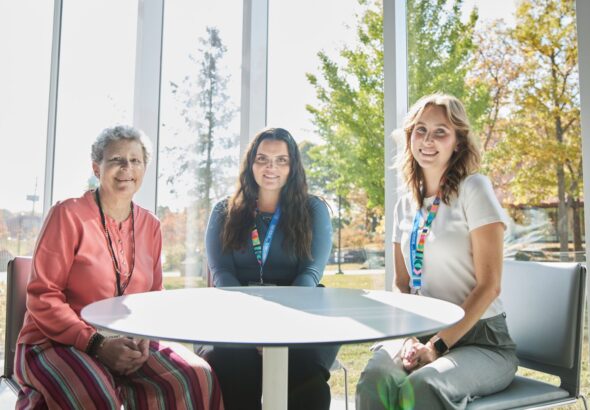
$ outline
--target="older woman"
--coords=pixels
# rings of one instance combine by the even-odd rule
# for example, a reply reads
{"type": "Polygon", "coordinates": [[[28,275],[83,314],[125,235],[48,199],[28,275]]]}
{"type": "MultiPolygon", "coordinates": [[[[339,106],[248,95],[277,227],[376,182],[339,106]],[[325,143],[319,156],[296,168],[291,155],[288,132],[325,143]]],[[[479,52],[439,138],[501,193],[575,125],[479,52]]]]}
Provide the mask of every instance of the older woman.
{"type": "Polygon", "coordinates": [[[223,407],[219,388],[208,364],[186,350],[177,350],[154,341],[121,337],[106,337],[80,318],[80,311],[85,305],[108,297],[141,292],[162,290],[161,245],[160,223],[155,216],[132,202],[133,196],[140,188],[150,155],[148,141],[141,132],[131,127],[119,126],[103,130],[92,147],[92,167],[101,184],[98,189],[86,192],[82,197],[59,202],[50,210],[39,236],[33,256],[33,266],[27,289],[27,311],[23,327],[19,336],[15,362],[15,374],[22,388],[16,408],[85,409],[120,409],[122,405],[126,408],[155,409],[219,409],[223,407]]]}

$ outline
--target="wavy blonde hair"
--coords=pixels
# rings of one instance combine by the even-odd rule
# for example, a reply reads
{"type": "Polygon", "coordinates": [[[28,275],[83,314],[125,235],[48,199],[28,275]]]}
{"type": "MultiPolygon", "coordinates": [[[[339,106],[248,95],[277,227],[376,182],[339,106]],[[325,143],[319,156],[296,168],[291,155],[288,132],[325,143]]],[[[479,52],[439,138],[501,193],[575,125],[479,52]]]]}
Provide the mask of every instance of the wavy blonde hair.
{"type": "Polygon", "coordinates": [[[441,200],[448,205],[452,196],[457,195],[461,181],[478,170],[480,163],[480,156],[476,141],[471,132],[468,118],[463,103],[458,99],[451,95],[437,93],[425,96],[418,100],[410,109],[404,121],[405,148],[402,168],[406,183],[410,188],[415,199],[421,208],[425,195],[424,176],[420,166],[413,156],[411,150],[411,135],[416,124],[427,107],[434,106],[443,108],[450,123],[455,130],[457,141],[457,146],[450,159],[447,168],[442,176],[440,189],[441,200]]]}

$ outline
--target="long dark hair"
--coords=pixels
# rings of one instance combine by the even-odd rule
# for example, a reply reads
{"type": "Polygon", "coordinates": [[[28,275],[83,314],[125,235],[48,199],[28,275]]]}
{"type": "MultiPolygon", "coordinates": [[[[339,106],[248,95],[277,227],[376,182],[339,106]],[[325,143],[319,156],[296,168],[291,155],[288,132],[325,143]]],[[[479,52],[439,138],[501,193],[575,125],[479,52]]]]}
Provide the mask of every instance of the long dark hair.
{"type": "Polygon", "coordinates": [[[235,193],[229,198],[224,227],[222,234],[223,251],[241,249],[247,242],[253,228],[259,187],[255,180],[252,169],[260,143],[265,140],[283,141],[287,144],[290,163],[290,169],[286,184],[282,187],[280,195],[281,216],[278,227],[285,233],[284,249],[294,249],[294,254],[301,258],[311,258],[311,246],[312,232],[308,188],[300,153],[296,142],[287,130],[280,128],[269,128],[259,132],[251,142],[242,163],[238,183],[235,193]]]}

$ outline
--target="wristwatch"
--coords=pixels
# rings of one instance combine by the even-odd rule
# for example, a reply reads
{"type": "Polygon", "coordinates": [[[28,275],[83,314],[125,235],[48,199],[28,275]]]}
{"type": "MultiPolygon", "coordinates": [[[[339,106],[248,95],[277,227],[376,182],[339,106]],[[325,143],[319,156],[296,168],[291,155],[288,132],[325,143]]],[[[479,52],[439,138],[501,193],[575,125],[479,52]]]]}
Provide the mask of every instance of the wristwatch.
{"type": "Polygon", "coordinates": [[[440,356],[444,355],[449,349],[448,348],[448,347],[442,338],[438,338],[433,344],[434,348],[439,355],[440,356]]]}

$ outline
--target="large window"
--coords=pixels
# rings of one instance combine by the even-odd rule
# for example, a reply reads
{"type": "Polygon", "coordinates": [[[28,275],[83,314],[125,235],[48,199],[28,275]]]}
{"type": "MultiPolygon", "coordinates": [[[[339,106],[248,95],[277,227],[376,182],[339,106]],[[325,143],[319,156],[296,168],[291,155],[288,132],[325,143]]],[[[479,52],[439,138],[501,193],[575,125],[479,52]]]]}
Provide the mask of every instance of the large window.
{"type": "Polygon", "coordinates": [[[0,198],[0,272],[6,271],[6,262],[12,257],[18,255],[30,255],[34,244],[41,221],[43,198],[45,158],[45,143],[46,139],[53,12],[52,2],[46,2],[42,5],[29,1],[3,3],[0,7],[0,53],[3,57],[3,62],[0,66],[0,138],[0,184],[2,191],[0,198]]]}
{"type": "Polygon", "coordinates": [[[500,200],[512,220],[506,232],[505,257],[521,260],[563,261],[584,260],[584,240],[580,112],[575,11],[573,2],[517,2],[506,0],[501,5],[478,1],[467,2],[456,13],[451,9],[431,3],[424,7],[418,7],[419,1],[408,1],[408,68],[410,104],[423,95],[436,91],[450,92],[465,101],[473,128],[480,139],[484,173],[490,177],[500,200]],[[529,30],[533,24],[537,29],[529,30]]]}
{"type": "Polygon", "coordinates": [[[133,100],[138,2],[134,1],[123,1],[109,0],[93,3],[64,1],[63,9],[57,119],[54,185],[53,202],[70,197],[81,196],[84,191],[96,184],[91,168],[90,149],[92,143],[102,129],[118,124],[131,124],[133,119],[133,100]]]}
{"type": "Polygon", "coordinates": [[[53,9],[52,2],[21,1],[0,3],[0,54],[3,62],[0,66],[0,251],[0,335],[0,359],[3,359],[5,329],[4,316],[6,265],[11,258],[18,255],[31,255],[42,220],[46,137],[48,105],[53,9]]]}
{"type": "Polygon", "coordinates": [[[241,53],[242,1],[222,2],[198,0],[167,3],[165,11],[161,95],[161,125],[160,129],[157,214],[161,220],[164,239],[163,266],[166,287],[205,285],[207,272],[204,243],[205,229],[211,209],[218,201],[231,193],[237,178],[239,153],[241,53]]]}
{"type": "Polygon", "coordinates": [[[374,155],[367,147],[372,147],[379,151],[383,146],[383,63],[376,57],[382,55],[382,7],[374,2],[362,6],[357,0],[316,2],[312,1],[286,2],[274,0],[269,3],[269,33],[267,125],[289,129],[297,141],[303,154],[311,193],[324,197],[331,205],[334,231],[333,252],[323,279],[326,285],[384,289],[383,153],[374,155]],[[348,278],[336,278],[331,275],[344,272],[348,278]],[[300,28],[304,20],[306,29],[300,28]],[[369,123],[373,129],[363,125],[369,123]]]}

